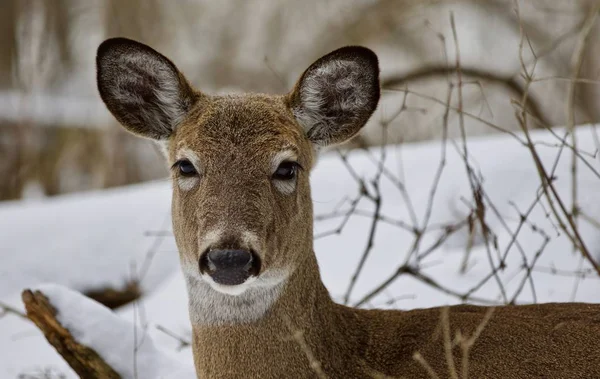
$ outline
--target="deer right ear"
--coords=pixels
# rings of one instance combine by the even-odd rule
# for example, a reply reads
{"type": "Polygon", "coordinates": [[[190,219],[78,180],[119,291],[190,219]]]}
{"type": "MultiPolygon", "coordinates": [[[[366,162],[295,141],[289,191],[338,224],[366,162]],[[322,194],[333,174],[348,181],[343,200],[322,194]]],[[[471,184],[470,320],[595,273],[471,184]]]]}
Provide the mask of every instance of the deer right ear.
{"type": "Polygon", "coordinates": [[[288,103],[297,121],[304,129],[311,142],[318,146],[324,146],[343,142],[353,137],[363,127],[377,107],[380,95],[378,59],[374,52],[367,48],[356,46],[347,46],[339,49],[321,58],[311,65],[303,74],[293,90],[288,96],[288,103]]]}
{"type": "Polygon", "coordinates": [[[169,137],[190,109],[197,97],[193,90],[184,77],[170,60],[150,47],[135,41],[123,38],[113,38],[105,41],[99,46],[97,56],[97,84],[102,99],[110,111],[125,128],[138,135],[157,140],[164,140],[169,137]]]}

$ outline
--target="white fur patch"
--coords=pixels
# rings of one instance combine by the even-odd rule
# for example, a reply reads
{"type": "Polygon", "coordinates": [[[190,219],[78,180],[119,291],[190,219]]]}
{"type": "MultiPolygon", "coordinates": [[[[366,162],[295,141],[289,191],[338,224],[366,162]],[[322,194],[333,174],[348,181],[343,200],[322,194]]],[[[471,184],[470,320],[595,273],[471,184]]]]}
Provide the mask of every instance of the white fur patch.
{"type": "Polygon", "coordinates": [[[242,234],[242,242],[246,248],[248,248],[255,251],[255,252],[259,252],[261,251],[261,247],[260,245],[258,236],[254,233],[249,231],[243,231],[242,234]]]}
{"type": "Polygon", "coordinates": [[[202,237],[200,237],[198,242],[199,246],[198,250],[201,254],[212,246],[216,245],[221,239],[223,235],[223,228],[218,228],[210,231],[206,233],[204,233],[202,237]]]}
{"type": "Polygon", "coordinates": [[[176,161],[186,159],[192,163],[198,173],[198,176],[177,176],[177,183],[179,187],[182,191],[190,191],[199,183],[201,171],[200,160],[199,156],[195,152],[190,149],[184,147],[179,149],[176,154],[176,161]]]}
{"type": "MultiPolygon", "coordinates": [[[[271,170],[273,174],[282,162],[287,161],[297,161],[297,154],[291,149],[279,151],[272,159],[271,170]]],[[[279,180],[273,179],[273,184],[277,190],[281,192],[286,195],[292,194],[296,187],[297,181],[295,177],[293,180],[279,180]]]]}
{"type": "MultiPolygon", "coordinates": [[[[206,282],[216,291],[225,294],[233,296],[238,296],[242,294],[248,290],[253,282],[256,281],[256,277],[249,277],[244,283],[237,285],[223,285],[216,282],[208,275],[202,274],[201,276],[202,280],[206,282]]],[[[210,261],[209,264],[210,267],[210,261]]]]}
{"type": "Polygon", "coordinates": [[[180,160],[185,159],[189,160],[196,168],[198,171],[200,168],[200,159],[198,155],[192,150],[186,147],[179,147],[177,151],[175,156],[176,160],[180,160]]]}
{"type": "Polygon", "coordinates": [[[290,149],[286,149],[279,152],[273,157],[271,167],[271,172],[275,172],[281,163],[285,161],[296,161],[297,159],[297,155],[294,151],[290,149]]]}
{"type": "Polygon", "coordinates": [[[197,177],[183,177],[181,176],[177,178],[177,182],[178,186],[181,190],[185,192],[190,191],[199,183],[200,179],[197,177]]]}
{"type": "Polygon", "coordinates": [[[190,319],[193,325],[223,325],[254,322],[262,318],[277,300],[288,276],[287,272],[268,271],[238,286],[227,286],[219,285],[205,276],[200,274],[197,263],[188,262],[182,259],[182,266],[186,280],[188,290],[190,319]]]}
{"type": "Polygon", "coordinates": [[[283,180],[274,180],[273,183],[275,187],[277,190],[285,195],[289,195],[293,193],[296,187],[297,180],[295,178],[291,180],[281,181],[283,180]]]}

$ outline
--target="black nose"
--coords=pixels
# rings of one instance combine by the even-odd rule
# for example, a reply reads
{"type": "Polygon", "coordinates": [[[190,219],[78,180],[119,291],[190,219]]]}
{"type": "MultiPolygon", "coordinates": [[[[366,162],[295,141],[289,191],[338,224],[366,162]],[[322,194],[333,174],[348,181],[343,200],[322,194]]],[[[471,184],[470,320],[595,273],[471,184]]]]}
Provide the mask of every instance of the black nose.
{"type": "Polygon", "coordinates": [[[213,266],[215,270],[227,269],[238,270],[249,270],[253,259],[252,255],[250,252],[242,250],[212,250],[208,252],[207,256],[209,267],[213,266]]]}
{"type": "Polygon", "coordinates": [[[243,283],[252,275],[257,275],[258,258],[252,252],[243,250],[210,250],[204,254],[200,261],[200,270],[210,275],[213,280],[217,283],[225,285],[238,285],[243,283]]]}

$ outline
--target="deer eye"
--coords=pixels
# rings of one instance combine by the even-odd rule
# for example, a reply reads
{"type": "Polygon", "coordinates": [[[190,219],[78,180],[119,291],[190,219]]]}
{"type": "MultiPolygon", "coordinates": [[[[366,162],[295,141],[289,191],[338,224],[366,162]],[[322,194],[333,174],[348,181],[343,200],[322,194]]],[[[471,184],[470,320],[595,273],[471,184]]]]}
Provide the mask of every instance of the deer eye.
{"type": "Polygon", "coordinates": [[[293,180],[296,176],[297,170],[299,166],[297,162],[285,161],[280,164],[276,170],[273,175],[273,179],[280,180],[293,180]]]}
{"type": "Polygon", "coordinates": [[[178,170],[181,175],[189,177],[189,176],[193,176],[197,175],[197,172],[193,164],[188,160],[181,160],[176,163],[176,165],[178,170]]]}

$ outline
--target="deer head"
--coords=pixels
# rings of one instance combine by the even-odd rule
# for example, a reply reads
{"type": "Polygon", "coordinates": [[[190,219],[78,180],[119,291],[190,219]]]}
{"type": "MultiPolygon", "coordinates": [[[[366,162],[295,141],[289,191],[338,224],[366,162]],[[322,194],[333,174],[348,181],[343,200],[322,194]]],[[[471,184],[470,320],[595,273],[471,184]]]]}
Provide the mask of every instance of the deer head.
{"type": "MultiPolygon", "coordinates": [[[[304,72],[291,92],[285,95],[246,94],[223,96],[211,96],[194,90],[182,74],[170,60],[146,45],[123,38],[108,39],[99,47],[97,59],[97,77],[100,94],[107,107],[126,129],[138,135],[155,140],[162,146],[171,169],[173,185],[172,212],[174,232],[192,303],[200,290],[205,301],[212,298],[212,305],[237,302],[242,311],[252,294],[261,294],[262,298],[275,298],[275,289],[281,286],[312,251],[312,207],[308,174],[315,162],[318,150],[322,147],[343,142],[356,135],[374,111],[379,99],[379,73],[377,57],[371,50],[361,47],[344,47],[319,59],[304,72]]],[[[246,318],[259,317],[269,304],[265,305],[246,318]]],[[[219,316],[233,322],[239,315],[219,316]]]]}

